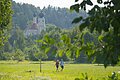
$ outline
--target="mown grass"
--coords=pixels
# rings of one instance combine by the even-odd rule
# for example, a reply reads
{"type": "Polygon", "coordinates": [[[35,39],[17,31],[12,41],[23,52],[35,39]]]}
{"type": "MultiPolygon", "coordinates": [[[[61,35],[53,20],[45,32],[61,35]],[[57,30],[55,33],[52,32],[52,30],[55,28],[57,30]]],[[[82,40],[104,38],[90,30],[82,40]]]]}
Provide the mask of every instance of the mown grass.
{"type": "Polygon", "coordinates": [[[50,61],[46,61],[42,62],[42,72],[40,73],[39,67],[39,62],[27,62],[29,61],[19,62],[20,63],[13,61],[0,61],[0,80],[75,80],[73,79],[82,77],[81,73],[87,73],[90,78],[91,76],[93,80],[97,79],[102,80],[102,79],[107,77],[109,74],[110,76],[113,71],[118,72],[120,69],[120,67],[119,66],[113,67],[108,67],[105,69],[103,65],[99,66],[96,64],[65,64],[65,69],[62,71],[56,72],[55,63],[56,62],[50,61]]]}

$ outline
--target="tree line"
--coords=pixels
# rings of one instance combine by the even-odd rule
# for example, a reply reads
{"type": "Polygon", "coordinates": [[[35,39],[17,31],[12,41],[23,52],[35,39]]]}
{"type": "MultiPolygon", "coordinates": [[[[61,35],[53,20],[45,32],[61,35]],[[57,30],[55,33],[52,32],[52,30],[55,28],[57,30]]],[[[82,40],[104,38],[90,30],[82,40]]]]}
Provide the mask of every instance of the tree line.
{"type": "Polygon", "coordinates": [[[34,14],[37,15],[42,12],[43,14],[44,12],[45,21],[46,19],[46,24],[53,24],[59,27],[64,28],[69,28],[73,27],[72,20],[76,17],[80,15],[84,17],[88,16],[87,15],[86,12],[81,10],[82,11],[78,14],[74,11],[75,12],[70,12],[70,10],[66,8],[53,7],[49,5],[48,7],[44,7],[43,9],[40,9],[40,7],[36,7],[32,5],[23,3],[24,4],[18,3],[17,4],[14,0],[12,3],[12,8],[14,13],[13,14],[13,18],[12,16],[13,21],[13,25],[17,25],[22,29],[24,30],[26,27],[28,23],[29,25],[32,20],[34,16],[34,14]]]}

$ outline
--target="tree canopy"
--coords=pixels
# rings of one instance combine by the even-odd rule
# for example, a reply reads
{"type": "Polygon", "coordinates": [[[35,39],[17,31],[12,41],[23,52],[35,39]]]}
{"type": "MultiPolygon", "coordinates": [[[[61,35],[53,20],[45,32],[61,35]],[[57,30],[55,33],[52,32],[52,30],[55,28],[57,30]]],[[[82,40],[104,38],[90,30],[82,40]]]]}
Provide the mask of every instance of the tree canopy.
{"type": "Polygon", "coordinates": [[[0,46],[3,46],[5,41],[6,41],[8,36],[8,32],[10,28],[11,21],[12,15],[11,2],[11,0],[1,0],[0,3],[0,46]]]}
{"type": "MultiPolygon", "coordinates": [[[[98,60],[103,62],[105,67],[110,64],[114,66],[115,65],[120,61],[120,42],[119,44],[120,36],[120,17],[119,19],[120,15],[120,0],[97,0],[97,3],[100,4],[105,5],[102,7],[98,6],[100,5],[94,4],[93,4],[92,0],[84,0],[80,3],[75,4],[70,7],[71,10],[75,10],[77,12],[81,11],[78,9],[82,9],[86,11],[87,7],[86,7],[87,5],[92,6],[93,6],[91,10],[88,11],[89,16],[86,18],[85,19],[81,17],[79,17],[73,20],[73,23],[76,23],[80,21],[83,21],[83,23],[79,25],[79,29],[82,31],[83,29],[87,27],[91,32],[94,32],[95,30],[101,35],[98,38],[100,45],[95,47],[93,50],[95,51],[92,53],[90,53],[90,56],[91,54],[93,59],[93,56],[96,61],[98,60]]],[[[77,2],[80,0],[75,0],[75,2],[77,2]]],[[[88,51],[87,51],[88,53],[90,52],[88,51]]],[[[92,45],[91,47],[93,47],[92,45]]]]}

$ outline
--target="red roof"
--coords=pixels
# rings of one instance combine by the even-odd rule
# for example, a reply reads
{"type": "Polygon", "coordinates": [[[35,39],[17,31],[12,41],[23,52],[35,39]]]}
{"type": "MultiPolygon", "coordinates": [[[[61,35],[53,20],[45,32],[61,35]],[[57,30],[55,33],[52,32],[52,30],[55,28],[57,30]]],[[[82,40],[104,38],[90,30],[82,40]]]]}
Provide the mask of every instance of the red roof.
{"type": "Polygon", "coordinates": [[[35,23],[34,22],[30,28],[31,29],[37,29],[37,24],[35,23]]]}

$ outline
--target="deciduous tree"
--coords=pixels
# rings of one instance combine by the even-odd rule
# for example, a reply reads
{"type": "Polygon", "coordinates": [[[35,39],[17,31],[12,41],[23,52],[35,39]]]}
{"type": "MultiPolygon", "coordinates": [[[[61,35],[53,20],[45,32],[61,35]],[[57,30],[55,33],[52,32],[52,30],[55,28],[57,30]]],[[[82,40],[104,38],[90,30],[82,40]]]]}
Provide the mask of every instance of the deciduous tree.
{"type": "MultiPolygon", "coordinates": [[[[91,54],[92,55],[94,54],[94,56],[93,56],[95,60],[101,60],[104,64],[105,67],[110,64],[114,66],[115,65],[120,61],[120,41],[119,43],[120,37],[120,17],[119,19],[120,13],[120,0],[97,0],[97,2],[98,4],[102,4],[104,6],[102,7],[98,6],[100,5],[95,4],[93,4],[92,0],[84,0],[80,3],[78,3],[76,4],[71,6],[70,9],[72,10],[76,10],[74,11],[79,12],[79,8],[80,9],[86,10],[88,8],[85,6],[90,5],[88,6],[93,6],[91,10],[88,11],[89,16],[88,17],[84,19],[81,17],[77,18],[73,20],[73,23],[76,23],[80,21],[84,21],[83,22],[79,27],[81,31],[85,28],[89,28],[92,33],[95,29],[97,31],[101,34],[98,38],[99,40],[99,44],[100,42],[101,46],[96,46],[94,49],[94,53],[91,54]],[[100,57],[96,55],[101,55],[101,58],[102,59],[97,59],[100,58],[100,57]]],[[[75,0],[75,2],[77,2],[80,0],[75,0]]],[[[91,47],[93,47],[92,45],[91,47]]]]}
{"type": "Polygon", "coordinates": [[[4,45],[4,41],[5,43],[8,38],[8,33],[10,32],[8,32],[11,27],[11,19],[12,15],[11,4],[11,0],[1,0],[0,3],[0,46],[3,46],[4,45]]]}

